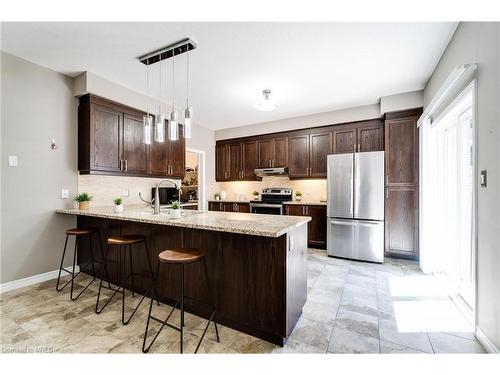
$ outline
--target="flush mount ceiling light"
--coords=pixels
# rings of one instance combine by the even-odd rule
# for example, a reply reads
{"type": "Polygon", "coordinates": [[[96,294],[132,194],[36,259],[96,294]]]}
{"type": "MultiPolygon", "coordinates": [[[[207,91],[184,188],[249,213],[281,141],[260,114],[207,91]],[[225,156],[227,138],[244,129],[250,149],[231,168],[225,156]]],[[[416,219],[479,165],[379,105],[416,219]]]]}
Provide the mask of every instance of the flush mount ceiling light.
{"type": "Polygon", "coordinates": [[[270,98],[271,90],[267,89],[266,89],[262,91],[263,95],[263,99],[255,104],[255,106],[258,110],[262,111],[266,111],[266,112],[275,110],[276,109],[278,105],[270,98]]]}
{"type": "MultiPolygon", "coordinates": [[[[191,51],[197,47],[196,43],[189,38],[180,41],[147,54],[139,57],[138,60],[142,63],[146,65],[147,75],[147,90],[149,96],[149,65],[160,62],[160,93],[162,90],[162,66],[161,62],[166,59],[172,58],[172,109],[169,115],[168,128],[168,139],[176,142],[179,138],[179,128],[178,115],[175,106],[175,56],[191,51]]],[[[165,115],[160,104],[156,118],[154,132],[154,140],[157,142],[163,142],[165,137],[164,128],[165,115]]],[[[184,111],[184,134],[185,138],[191,138],[193,109],[189,105],[189,92],[187,91],[186,108],[184,111]]],[[[149,107],[143,121],[144,131],[144,141],[147,145],[151,143],[151,138],[153,119],[149,112],[149,107]]],[[[186,80],[186,85],[188,90],[189,84],[189,61],[187,57],[186,80]]]]}

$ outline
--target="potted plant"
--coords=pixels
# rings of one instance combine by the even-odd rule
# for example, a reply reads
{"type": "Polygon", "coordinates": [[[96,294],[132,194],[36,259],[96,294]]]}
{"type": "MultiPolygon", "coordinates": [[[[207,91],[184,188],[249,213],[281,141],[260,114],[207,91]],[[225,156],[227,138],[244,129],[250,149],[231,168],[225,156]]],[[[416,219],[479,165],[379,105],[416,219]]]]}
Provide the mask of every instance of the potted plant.
{"type": "Polygon", "coordinates": [[[179,201],[173,201],[171,204],[171,208],[170,213],[172,218],[181,218],[181,205],[179,201]]]}
{"type": "Polygon", "coordinates": [[[221,200],[220,199],[220,194],[219,193],[215,193],[214,195],[214,199],[217,201],[221,200]]]}
{"type": "Polygon", "coordinates": [[[295,192],[295,197],[297,201],[301,201],[302,197],[302,192],[298,191],[295,192]]]}
{"type": "Polygon", "coordinates": [[[122,202],[122,198],[120,197],[116,197],[118,198],[115,198],[113,202],[114,202],[114,211],[115,213],[119,213],[123,212],[123,207],[124,209],[122,202]]]}
{"type": "Polygon", "coordinates": [[[81,210],[85,210],[89,209],[89,202],[92,200],[93,196],[86,192],[83,192],[79,194],[73,199],[79,204],[79,209],[81,210]]]}
{"type": "Polygon", "coordinates": [[[253,191],[252,194],[254,196],[254,200],[258,200],[259,194],[259,192],[257,191],[253,191]]]}

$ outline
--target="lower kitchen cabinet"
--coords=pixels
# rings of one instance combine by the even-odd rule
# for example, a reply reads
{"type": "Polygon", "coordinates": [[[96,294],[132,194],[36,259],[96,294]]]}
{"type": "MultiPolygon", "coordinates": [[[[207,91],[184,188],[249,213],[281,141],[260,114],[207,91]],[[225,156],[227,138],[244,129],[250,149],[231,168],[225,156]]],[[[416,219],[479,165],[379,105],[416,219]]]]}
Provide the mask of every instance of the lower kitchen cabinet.
{"type": "Polygon", "coordinates": [[[250,207],[249,203],[230,202],[210,201],[209,204],[209,211],[235,212],[249,213],[250,211],[250,207]]]}
{"type": "Polygon", "coordinates": [[[309,216],[313,219],[308,224],[308,246],[314,247],[325,248],[326,246],[327,227],[326,212],[327,208],[326,205],[285,205],[285,215],[302,216],[309,216]]]}

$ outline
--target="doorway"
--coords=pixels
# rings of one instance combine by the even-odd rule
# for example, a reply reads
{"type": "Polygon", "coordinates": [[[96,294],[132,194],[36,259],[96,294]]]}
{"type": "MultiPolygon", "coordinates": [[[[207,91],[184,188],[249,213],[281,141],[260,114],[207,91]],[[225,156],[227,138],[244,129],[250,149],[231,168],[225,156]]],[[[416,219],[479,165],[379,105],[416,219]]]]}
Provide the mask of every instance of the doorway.
{"type": "Polygon", "coordinates": [[[424,125],[423,136],[424,145],[423,150],[423,193],[422,197],[423,211],[423,270],[441,275],[447,284],[450,296],[470,321],[474,323],[475,297],[475,252],[476,248],[475,223],[476,192],[475,173],[474,89],[475,85],[473,81],[431,124],[424,125]]]}
{"type": "Polygon", "coordinates": [[[205,155],[204,151],[188,148],[186,150],[186,166],[185,175],[182,184],[182,198],[184,202],[192,203],[192,204],[196,203],[196,206],[193,206],[192,209],[205,210],[205,155]]]}

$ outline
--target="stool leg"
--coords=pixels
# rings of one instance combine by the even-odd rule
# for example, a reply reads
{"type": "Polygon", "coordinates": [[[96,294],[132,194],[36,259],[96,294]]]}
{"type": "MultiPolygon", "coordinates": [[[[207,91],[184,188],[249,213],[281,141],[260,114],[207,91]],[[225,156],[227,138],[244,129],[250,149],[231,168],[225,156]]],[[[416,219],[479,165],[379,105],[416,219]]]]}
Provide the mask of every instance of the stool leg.
{"type": "MultiPolygon", "coordinates": [[[[162,326],[147,348],[146,347],[146,341],[148,332],[149,324],[152,314],[152,307],[154,299],[154,297],[153,292],[152,291],[151,295],[150,304],[147,321],[144,336],[142,349],[143,353],[147,353],[151,347],[162,328],[163,328],[164,324],[162,326]]],[[[160,262],[158,262],[157,268],[157,272],[158,278],[159,280],[159,274],[160,262]]],[[[149,265],[152,273],[152,269],[150,260],[149,259],[149,265]]],[[[149,252],[148,254],[148,260],[149,258],[149,252]]],[[[147,249],[147,244],[146,247],[147,249]]]]}
{"type": "Polygon", "coordinates": [[[72,272],[71,287],[70,297],[73,301],[77,298],[73,298],[74,283],[75,275],[76,257],[78,240],[78,236],[76,236],[75,239],[74,253],[73,260],[72,272]]]}
{"type": "MultiPolygon", "coordinates": [[[[152,267],[150,255],[147,243],[147,239],[146,241],[144,241],[146,251],[148,262],[149,267],[153,281],[153,289],[157,299],[157,302],[158,306],[160,305],[159,296],[157,289],[157,285],[156,278],[159,278],[159,261],[158,264],[157,270],[156,277],[153,271],[153,267],[152,267]]],[[[153,295],[151,297],[153,300],[153,295]]]]}
{"type": "Polygon", "coordinates": [[[66,235],[65,243],[63,252],[61,260],[60,265],[57,282],[56,286],[56,290],[59,291],[61,291],[67,284],[67,283],[61,288],[59,288],[60,279],[63,266],[68,239],[68,237],[70,236],[66,235]]]}
{"type": "MultiPolygon", "coordinates": [[[[103,310],[114,297],[119,290],[119,287],[115,289],[109,288],[115,291],[114,292],[114,293],[102,307],[101,309],[98,308],[99,304],[100,294],[101,293],[103,277],[104,273],[108,274],[107,273],[107,268],[108,256],[110,251],[110,247],[108,244],[106,254],[104,260],[104,265],[101,271],[99,287],[96,304],[96,306],[95,313],[100,314],[103,310]]],[[[109,283],[109,275],[108,277],[108,285],[109,283]]]]}
{"type": "Polygon", "coordinates": [[[133,246],[129,245],[129,257],[130,267],[131,281],[132,293],[132,297],[135,297],[135,294],[134,289],[135,291],[134,284],[134,276],[132,262],[132,247],[133,246]]]}
{"type": "MultiPolygon", "coordinates": [[[[101,256],[102,262],[103,262],[102,266],[104,269],[105,261],[105,256],[103,250],[102,240],[101,239],[100,232],[98,229],[97,234],[99,241],[101,256]]],[[[108,288],[111,288],[109,275],[107,269],[105,271],[108,283],[108,288]]],[[[103,273],[101,270],[101,280],[102,278],[103,273]]]]}
{"type": "Polygon", "coordinates": [[[89,238],[90,250],[91,262],[93,277],[93,282],[96,278],[95,265],[94,263],[95,263],[93,252],[92,238],[91,234],[87,237],[89,238]]]}
{"type": "Polygon", "coordinates": [[[126,249],[126,246],[121,246],[120,251],[120,256],[121,276],[122,297],[122,324],[126,325],[125,320],[125,290],[126,292],[125,283],[125,269],[124,254],[123,254],[126,249]]]}
{"type": "Polygon", "coordinates": [[[180,352],[182,355],[183,351],[183,337],[184,317],[184,264],[181,264],[181,296],[180,305],[181,309],[180,320],[180,352]]]}

